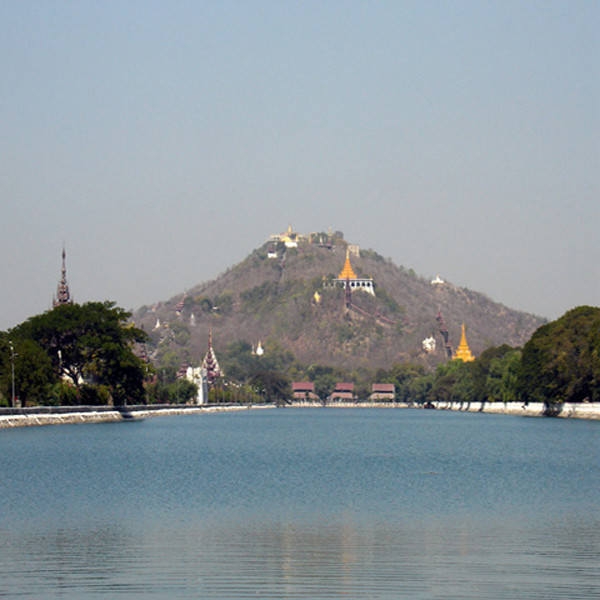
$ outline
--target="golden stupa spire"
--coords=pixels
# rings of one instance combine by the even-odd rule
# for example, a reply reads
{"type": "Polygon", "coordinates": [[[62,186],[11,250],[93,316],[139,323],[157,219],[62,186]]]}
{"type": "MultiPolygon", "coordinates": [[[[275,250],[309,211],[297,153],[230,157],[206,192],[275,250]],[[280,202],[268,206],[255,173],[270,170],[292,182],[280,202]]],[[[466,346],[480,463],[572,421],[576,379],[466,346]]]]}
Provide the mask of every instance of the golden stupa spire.
{"type": "Polygon", "coordinates": [[[462,325],[462,333],[460,342],[454,357],[455,359],[459,359],[465,362],[469,362],[475,359],[470,350],[466,339],[465,328],[464,322],[462,325]]]}
{"type": "Polygon", "coordinates": [[[347,247],[346,254],[346,259],[344,267],[340,274],[338,279],[343,280],[349,279],[353,280],[358,278],[357,277],[351,266],[349,255],[349,250],[347,247]]]}

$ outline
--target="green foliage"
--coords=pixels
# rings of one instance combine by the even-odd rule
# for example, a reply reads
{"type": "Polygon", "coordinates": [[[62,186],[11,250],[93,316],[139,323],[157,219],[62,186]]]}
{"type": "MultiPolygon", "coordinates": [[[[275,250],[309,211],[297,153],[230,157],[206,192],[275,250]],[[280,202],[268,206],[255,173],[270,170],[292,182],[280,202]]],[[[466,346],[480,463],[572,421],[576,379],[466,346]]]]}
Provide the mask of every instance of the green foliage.
{"type": "MultiPolygon", "coordinates": [[[[14,357],[14,373],[15,395],[21,406],[45,404],[51,388],[56,379],[50,359],[41,347],[35,341],[15,339],[13,343],[14,357]]],[[[11,352],[7,335],[3,335],[0,339],[0,392],[6,400],[4,404],[9,405],[12,392],[12,367],[11,352]]]]}
{"type": "Polygon", "coordinates": [[[53,406],[76,406],[80,404],[78,389],[71,383],[64,381],[59,381],[52,386],[47,402],[41,403],[53,406]]]}
{"type": "Polygon", "coordinates": [[[268,281],[262,284],[241,292],[240,297],[243,303],[243,308],[246,310],[257,310],[259,307],[266,308],[275,304],[278,294],[278,282],[268,281]]]}
{"type": "Polygon", "coordinates": [[[404,313],[405,311],[391,295],[381,286],[376,286],[376,293],[378,300],[384,304],[387,307],[389,311],[395,315],[399,315],[404,313]]]}
{"type": "Polygon", "coordinates": [[[396,392],[396,401],[401,402],[419,402],[419,400],[414,398],[414,393],[413,386],[411,387],[412,382],[417,379],[425,376],[425,368],[421,365],[417,365],[410,363],[401,363],[393,365],[389,371],[379,370],[376,375],[376,383],[394,383],[396,392]]]}
{"type": "Polygon", "coordinates": [[[439,365],[436,370],[435,377],[430,393],[429,398],[436,401],[447,402],[468,402],[476,400],[474,380],[472,374],[472,368],[469,363],[465,363],[460,360],[454,360],[447,363],[439,365]]]}
{"type": "Polygon", "coordinates": [[[239,382],[246,382],[259,372],[272,371],[288,372],[296,363],[291,352],[283,349],[279,343],[271,340],[266,340],[263,345],[264,354],[260,357],[252,353],[252,346],[246,341],[239,340],[229,344],[220,355],[220,363],[229,378],[239,382]]]}
{"type": "Polygon", "coordinates": [[[77,399],[78,404],[82,405],[97,406],[109,404],[111,399],[111,393],[109,388],[104,385],[99,385],[83,384],[79,389],[77,399]]]}
{"type": "Polygon", "coordinates": [[[569,311],[562,317],[539,328],[524,346],[518,378],[518,385],[525,401],[563,402],[600,401],[600,308],[587,306],[582,306],[569,311]]]}
{"type": "Polygon", "coordinates": [[[320,365],[310,365],[306,371],[310,381],[314,382],[315,393],[321,400],[325,400],[333,391],[337,382],[343,380],[347,379],[340,369],[334,369],[333,367],[320,365]]]}
{"type": "Polygon", "coordinates": [[[505,362],[504,357],[514,351],[509,345],[501,345],[503,346],[489,348],[482,353],[471,365],[470,369],[473,379],[473,387],[474,395],[477,399],[484,400],[500,400],[502,395],[501,387],[502,383],[502,376],[505,362]]]}
{"type": "Polygon", "coordinates": [[[291,384],[288,378],[282,374],[274,371],[262,371],[253,376],[249,383],[255,391],[265,402],[280,405],[288,403],[292,397],[292,391],[291,384]]]}
{"type": "Polygon", "coordinates": [[[148,403],[153,404],[182,404],[193,403],[197,397],[198,393],[198,386],[186,379],[177,379],[174,381],[165,382],[157,380],[147,388],[147,393],[148,403]]]}
{"type": "Polygon", "coordinates": [[[198,296],[195,300],[197,306],[199,306],[202,311],[206,313],[210,313],[213,309],[213,305],[210,299],[206,297],[198,296]]]}
{"type": "Polygon", "coordinates": [[[230,290],[226,290],[215,298],[213,302],[212,310],[217,313],[223,315],[228,315],[232,313],[233,307],[233,294],[230,290]]]}
{"type": "MultiPolygon", "coordinates": [[[[91,302],[83,305],[73,304],[59,306],[50,311],[30,318],[10,333],[23,350],[22,360],[15,363],[15,377],[18,370],[25,372],[19,383],[29,396],[26,400],[43,404],[46,393],[51,393],[51,401],[70,402],[74,399],[61,387],[50,391],[50,387],[60,378],[68,378],[76,390],[77,401],[81,401],[82,386],[104,386],[110,393],[113,402],[118,405],[130,400],[141,401],[144,397],[143,383],[145,374],[143,363],[132,353],[132,343],[146,341],[145,332],[126,324],[130,314],[110,302],[91,302]]],[[[94,397],[99,400],[107,400],[107,395],[98,387],[94,397]]],[[[86,390],[84,396],[91,399],[92,393],[86,390]]]]}
{"type": "Polygon", "coordinates": [[[182,322],[178,321],[173,321],[170,326],[172,331],[174,335],[174,340],[177,345],[181,346],[185,346],[189,343],[190,337],[190,329],[188,325],[182,322]]]}
{"type": "Polygon", "coordinates": [[[361,249],[361,253],[360,253],[362,258],[373,260],[373,261],[381,263],[385,263],[385,258],[373,250],[369,248],[370,249],[361,249]]]}

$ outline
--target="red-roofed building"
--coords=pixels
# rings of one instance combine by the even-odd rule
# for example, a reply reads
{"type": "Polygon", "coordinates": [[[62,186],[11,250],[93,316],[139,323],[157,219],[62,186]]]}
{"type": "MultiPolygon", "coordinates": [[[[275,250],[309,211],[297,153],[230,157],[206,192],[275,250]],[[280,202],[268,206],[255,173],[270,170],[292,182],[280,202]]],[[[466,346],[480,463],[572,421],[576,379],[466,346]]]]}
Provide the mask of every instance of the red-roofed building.
{"type": "Polygon", "coordinates": [[[368,399],[371,401],[386,401],[390,402],[394,401],[395,397],[395,384],[391,383],[373,383],[372,386],[372,392],[368,399]]]}
{"type": "Polygon", "coordinates": [[[292,387],[294,400],[302,401],[303,400],[318,401],[319,397],[314,393],[314,382],[292,382],[292,387]]]}
{"type": "Polygon", "coordinates": [[[347,401],[351,402],[355,401],[354,390],[354,383],[342,382],[336,383],[336,385],[334,390],[329,398],[332,401],[347,401]]]}

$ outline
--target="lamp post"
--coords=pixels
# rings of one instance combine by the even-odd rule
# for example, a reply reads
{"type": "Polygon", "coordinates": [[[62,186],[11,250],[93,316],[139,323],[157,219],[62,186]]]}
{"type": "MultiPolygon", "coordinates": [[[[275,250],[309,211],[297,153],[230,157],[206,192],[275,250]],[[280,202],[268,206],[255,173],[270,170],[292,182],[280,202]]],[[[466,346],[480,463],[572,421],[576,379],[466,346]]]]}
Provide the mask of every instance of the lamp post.
{"type": "Polygon", "coordinates": [[[12,389],[11,398],[11,408],[15,408],[16,401],[15,396],[15,380],[14,363],[14,359],[15,355],[12,341],[9,341],[9,343],[11,354],[11,391],[12,389]]]}

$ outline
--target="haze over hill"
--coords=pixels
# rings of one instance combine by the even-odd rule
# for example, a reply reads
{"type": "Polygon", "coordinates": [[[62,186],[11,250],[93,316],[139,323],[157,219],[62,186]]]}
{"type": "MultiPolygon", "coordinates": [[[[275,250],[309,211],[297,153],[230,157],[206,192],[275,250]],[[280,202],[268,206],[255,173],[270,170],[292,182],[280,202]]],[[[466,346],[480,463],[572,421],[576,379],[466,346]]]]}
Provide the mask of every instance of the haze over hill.
{"type": "Polygon", "coordinates": [[[351,368],[385,368],[396,362],[421,361],[430,366],[447,359],[439,318],[443,317],[453,349],[458,345],[463,322],[471,351],[477,356],[487,347],[505,344],[516,346],[524,344],[544,320],[540,317],[510,309],[477,292],[455,286],[449,282],[427,280],[371,250],[359,249],[348,244],[340,232],[333,234],[322,233],[300,238],[297,234],[268,242],[253,251],[243,260],[212,281],[199,284],[164,302],[135,311],[134,320],[150,334],[149,351],[159,366],[174,366],[180,362],[199,363],[205,351],[210,328],[217,355],[235,343],[246,345],[248,352],[260,343],[266,354],[289,352],[303,365],[317,364],[351,368]],[[347,297],[343,282],[334,282],[344,267],[347,255],[358,281],[373,279],[375,295],[356,289],[347,297]],[[436,348],[426,353],[422,341],[432,337],[436,348]]]}

